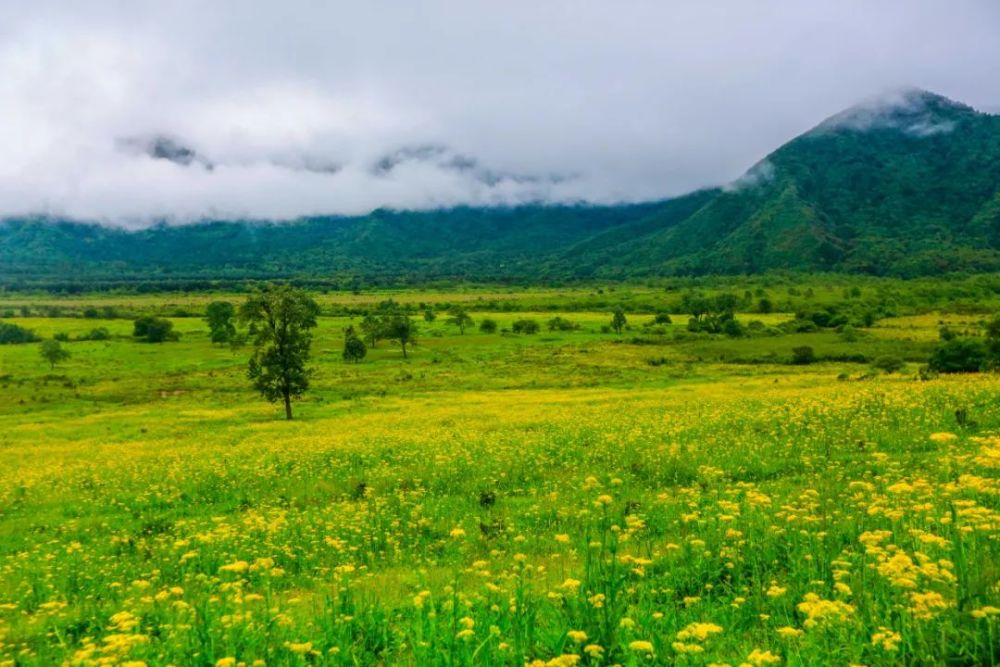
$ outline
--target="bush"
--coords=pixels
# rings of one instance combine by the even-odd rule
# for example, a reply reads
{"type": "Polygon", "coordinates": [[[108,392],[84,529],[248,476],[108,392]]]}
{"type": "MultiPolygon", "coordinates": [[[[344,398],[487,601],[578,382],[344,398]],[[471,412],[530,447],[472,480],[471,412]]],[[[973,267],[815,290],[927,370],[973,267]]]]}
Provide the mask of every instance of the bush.
{"type": "Polygon", "coordinates": [[[495,320],[487,318],[483,318],[480,322],[479,326],[479,330],[483,333],[491,334],[496,332],[498,328],[497,322],[495,320]]]}
{"type": "Polygon", "coordinates": [[[145,316],[139,318],[134,321],[134,327],[133,336],[146,342],[153,343],[158,343],[177,340],[180,336],[178,333],[173,331],[173,324],[170,320],[149,316],[145,316]]]}
{"type": "Polygon", "coordinates": [[[967,338],[953,338],[942,343],[935,349],[928,362],[928,369],[937,373],[971,373],[978,372],[986,366],[988,360],[986,346],[979,340],[967,338]]]}
{"type": "Polygon", "coordinates": [[[17,344],[37,342],[41,339],[31,330],[14,324],[6,323],[0,323],[0,344],[17,344]]]}
{"type": "Polygon", "coordinates": [[[355,336],[351,336],[346,339],[342,356],[345,361],[351,361],[355,363],[359,363],[366,356],[367,348],[362,340],[355,336]]]}
{"type": "Polygon", "coordinates": [[[533,319],[519,319],[513,323],[511,328],[514,333],[533,334],[537,333],[540,329],[539,323],[533,319]]]}
{"type": "Polygon", "coordinates": [[[812,320],[794,319],[782,323],[778,325],[780,329],[786,333],[813,333],[818,331],[819,327],[812,320]]]}
{"type": "Polygon", "coordinates": [[[82,341],[102,341],[111,339],[111,335],[108,329],[104,327],[97,327],[86,333],[79,336],[77,340],[82,341]]]}
{"type": "Polygon", "coordinates": [[[655,315],[653,322],[655,324],[660,324],[665,325],[672,324],[672,320],[669,314],[665,312],[660,312],[655,315]]]}
{"type": "Polygon", "coordinates": [[[579,328],[580,326],[560,316],[557,316],[548,321],[547,326],[550,331],[571,331],[579,328]]]}
{"type": "Polygon", "coordinates": [[[859,337],[857,331],[853,326],[848,324],[840,328],[840,337],[844,342],[853,343],[858,341],[859,337]]]}
{"type": "Polygon", "coordinates": [[[744,328],[736,319],[729,319],[724,322],[722,326],[722,332],[727,336],[734,338],[742,337],[746,334],[744,328]]]}
{"type": "Polygon", "coordinates": [[[906,365],[904,361],[897,357],[889,355],[877,357],[871,365],[874,369],[882,371],[889,374],[902,370],[906,365]]]}
{"type": "Polygon", "coordinates": [[[58,332],[53,335],[53,340],[61,342],[69,342],[70,338],[69,334],[65,332],[58,332]]]}
{"type": "Polygon", "coordinates": [[[796,365],[806,365],[816,362],[816,357],[815,352],[811,346],[799,346],[792,349],[792,363],[796,365]]]}

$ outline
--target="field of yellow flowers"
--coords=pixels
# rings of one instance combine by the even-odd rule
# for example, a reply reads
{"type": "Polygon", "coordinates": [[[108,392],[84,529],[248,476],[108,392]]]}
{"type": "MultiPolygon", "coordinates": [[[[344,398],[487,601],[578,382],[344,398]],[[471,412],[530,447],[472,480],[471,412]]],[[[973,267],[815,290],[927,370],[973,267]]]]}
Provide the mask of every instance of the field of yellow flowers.
{"type": "Polygon", "coordinates": [[[1000,377],[989,374],[919,381],[912,373],[839,382],[846,365],[722,367],[682,377],[645,363],[647,352],[596,341],[519,343],[465,336],[457,353],[433,339],[405,365],[380,348],[371,364],[347,368],[317,340],[317,395],[295,422],[283,422],[245,387],[240,358],[209,345],[194,323],[181,342],[152,349],[128,342],[81,344],[64,376],[53,377],[26,354],[6,353],[0,416],[0,665],[596,665],[993,665],[1000,659],[1000,377]]]}

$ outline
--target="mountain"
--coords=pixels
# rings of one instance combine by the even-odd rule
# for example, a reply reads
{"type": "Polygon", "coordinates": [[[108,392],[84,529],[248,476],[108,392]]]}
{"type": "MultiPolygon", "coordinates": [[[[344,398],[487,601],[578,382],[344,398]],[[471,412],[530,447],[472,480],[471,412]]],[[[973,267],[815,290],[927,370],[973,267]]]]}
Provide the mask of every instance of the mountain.
{"type": "Polygon", "coordinates": [[[859,105],[834,116],[770,154],[738,180],[684,220],[645,235],[640,243],[631,238],[626,246],[604,246],[604,255],[621,271],[630,266],[654,267],[661,273],[753,273],[776,268],[841,271],[910,276],[953,271],[994,270],[1000,268],[1000,117],[979,113],[969,107],[923,91],[906,91],[886,100],[859,105]]]}
{"type": "MultiPolygon", "coordinates": [[[[731,185],[660,202],[613,206],[464,207],[424,212],[378,210],[360,217],[321,217],[291,222],[210,221],[182,226],[160,225],[135,232],[76,221],[19,218],[0,221],[0,281],[10,285],[62,281],[312,276],[384,281],[414,281],[444,278],[520,280],[602,278],[719,273],[754,273],[777,269],[838,271],[905,276],[931,275],[943,272],[1000,270],[1000,118],[925,91],[907,90],[847,109],[772,152],[731,185]]],[[[437,148],[391,155],[376,168],[389,169],[409,159],[452,160],[455,169],[479,169],[437,148]]],[[[179,145],[153,141],[140,145],[158,159],[199,161],[200,156],[179,145]]]]}

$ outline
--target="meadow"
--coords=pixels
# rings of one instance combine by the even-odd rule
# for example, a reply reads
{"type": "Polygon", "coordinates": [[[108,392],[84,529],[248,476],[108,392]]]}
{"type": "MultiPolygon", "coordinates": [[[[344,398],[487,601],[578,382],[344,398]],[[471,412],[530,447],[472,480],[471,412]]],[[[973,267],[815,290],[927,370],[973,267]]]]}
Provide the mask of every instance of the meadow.
{"type": "MultiPolygon", "coordinates": [[[[686,332],[686,315],[673,311],[672,324],[646,327],[664,290],[634,286],[614,292],[566,289],[317,293],[323,311],[313,344],[315,375],[291,422],[254,393],[245,379],[247,351],[211,344],[201,312],[210,300],[244,298],[237,294],[101,295],[1,295],[0,314],[46,338],[108,328],[110,340],[66,342],[71,358],[52,369],[40,359],[37,344],[0,346],[0,665],[11,665],[650,665],[993,665],[1000,661],[1000,374],[923,376],[918,372],[936,343],[940,326],[972,331],[983,318],[966,294],[910,306],[897,297],[894,311],[850,338],[831,329],[738,337],[686,332]],[[342,360],[343,332],[368,307],[388,298],[416,306],[421,336],[407,359],[391,341],[382,341],[358,364],[342,360]],[[444,315],[426,323],[418,313],[458,302],[499,324],[497,333],[459,332],[444,315]],[[180,341],[149,345],[132,339],[132,315],[170,314],[180,341]],[[605,331],[612,303],[625,303],[630,327],[620,335],[605,331]],[[860,361],[890,355],[905,363],[900,372],[882,373],[860,361]],[[792,365],[791,349],[805,344],[816,350],[816,364],[792,365]],[[534,336],[505,331],[526,317],[544,325],[534,336]],[[549,332],[544,323],[557,312],[580,328],[549,332]]],[[[797,291],[769,313],[736,313],[769,331],[792,317],[797,291]]],[[[843,298],[839,285],[814,297],[832,302],[843,298]]]]}

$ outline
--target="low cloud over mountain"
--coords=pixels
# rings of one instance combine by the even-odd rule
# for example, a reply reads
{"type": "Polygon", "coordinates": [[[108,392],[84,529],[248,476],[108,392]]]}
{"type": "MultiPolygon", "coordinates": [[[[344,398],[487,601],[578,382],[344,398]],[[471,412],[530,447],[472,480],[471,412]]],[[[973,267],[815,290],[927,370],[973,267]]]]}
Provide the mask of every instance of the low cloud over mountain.
{"type": "MultiPolygon", "coordinates": [[[[461,204],[610,203],[654,200],[736,180],[766,152],[810,128],[815,119],[900,83],[918,84],[981,108],[999,104],[1000,4],[986,0],[964,3],[961,13],[934,2],[755,3],[538,3],[515,1],[489,8],[472,3],[438,0],[414,6],[376,1],[359,5],[255,2],[85,3],[42,0],[0,5],[0,216],[46,214],[142,227],[158,220],[185,222],[211,217],[286,219],[315,214],[361,214],[380,207],[424,209],[461,204]]],[[[947,124],[911,122],[905,114],[889,118],[916,136],[949,132],[947,124]]],[[[887,119],[869,108],[838,122],[885,123],[887,119]]]]}

